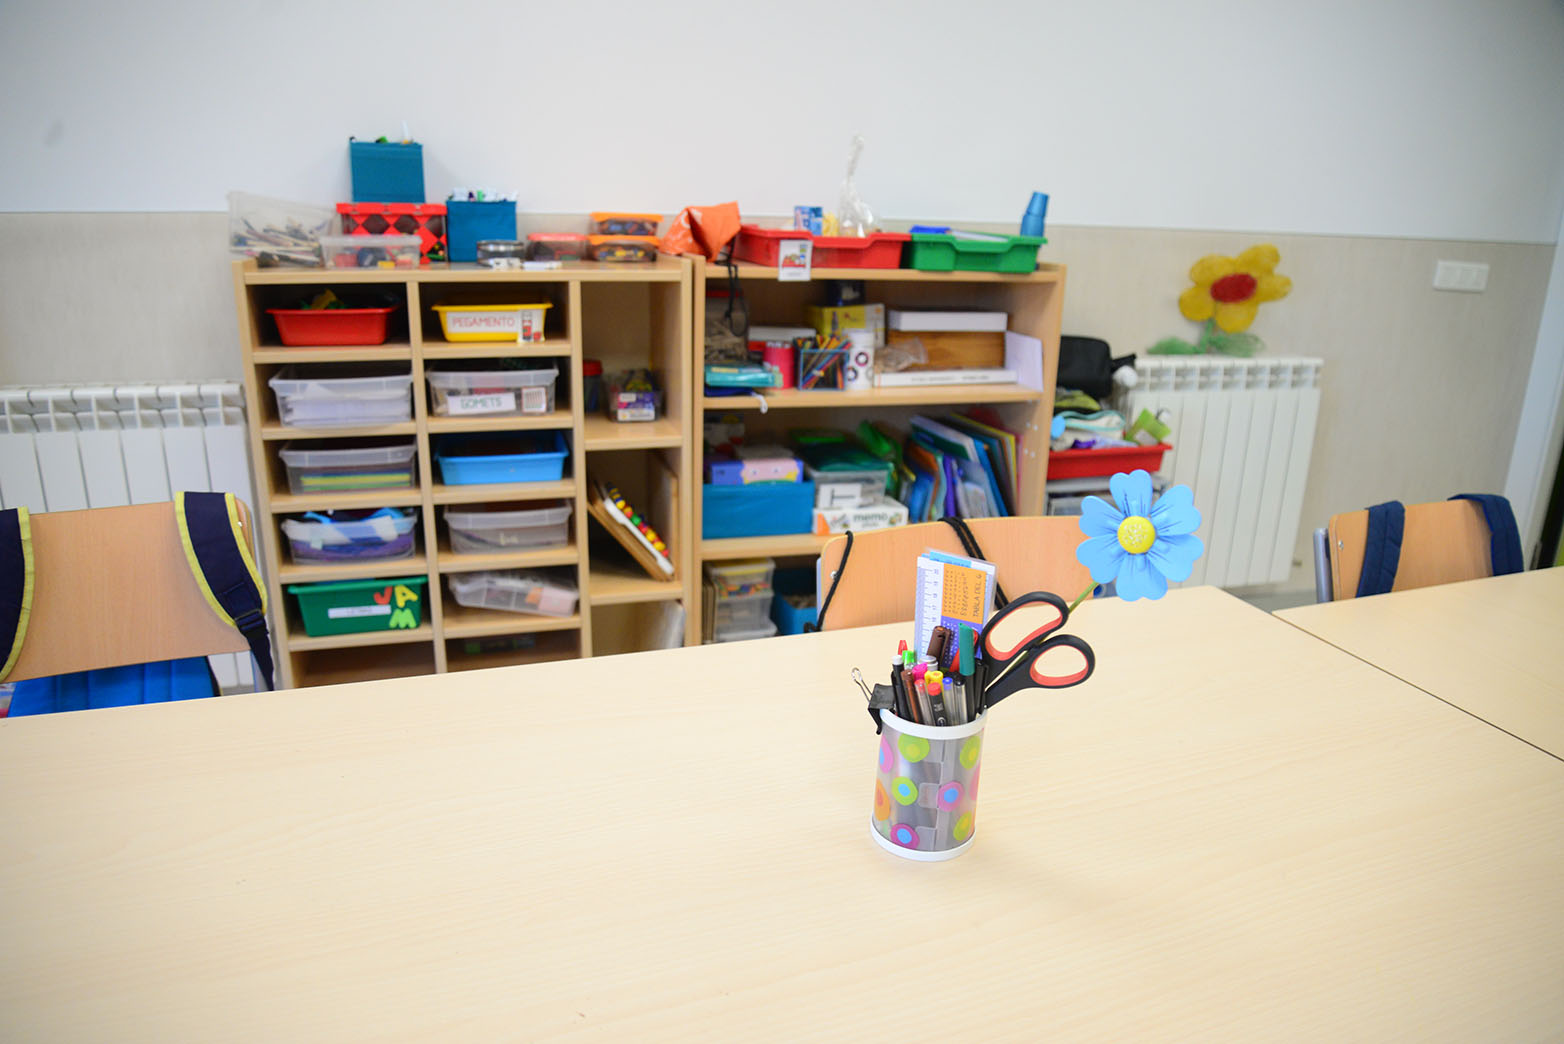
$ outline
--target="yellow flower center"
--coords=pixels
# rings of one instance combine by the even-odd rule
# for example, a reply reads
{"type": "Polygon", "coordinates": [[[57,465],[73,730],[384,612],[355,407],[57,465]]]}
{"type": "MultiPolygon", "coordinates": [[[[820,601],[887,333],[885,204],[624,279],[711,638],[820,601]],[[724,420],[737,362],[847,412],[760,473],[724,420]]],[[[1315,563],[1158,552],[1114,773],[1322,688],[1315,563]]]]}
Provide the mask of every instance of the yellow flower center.
{"type": "Polygon", "coordinates": [[[1156,532],[1150,520],[1143,516],[1131,516],[1125,518],[1118,528],[1117,537],[1122,548],[1127,552],[1133,554],[1144,554],[1154,545],[1156,532]]]}

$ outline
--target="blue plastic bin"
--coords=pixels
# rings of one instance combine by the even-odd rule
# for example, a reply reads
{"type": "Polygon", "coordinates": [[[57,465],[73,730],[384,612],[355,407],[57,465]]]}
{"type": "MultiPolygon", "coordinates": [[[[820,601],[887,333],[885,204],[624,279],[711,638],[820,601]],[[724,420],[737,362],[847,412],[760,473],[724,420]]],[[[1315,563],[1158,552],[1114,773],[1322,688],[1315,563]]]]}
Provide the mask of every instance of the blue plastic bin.
{"type": "Polygon", "coordinates": [[[807,533],[812,530],[815,495],[815,484],[807,482],[763,483],[734,486],[703,485],[702,535],[704,539],[807,533]]]}
{"type": "Polygon", "coordinates": [[[206,660],[200,657],[93,670],[14,682],[8,717],[14,717],[205,698],[216,696],[206,660]]]}
{"type": "Polygon", "coordinates": [[[441,440],[435,453],[445,485],[455,485],[551,481],[562,479],[564,462],[570,451],[561,432],[545,431],[497,435],[447,437],[441,440]]]}
{"type": "Polygon", "coordinates": [[[383,142],[369,142],[351,141],[350,146],[350,160],[353,202],[401,202],[426,203],[421,145],[383,142]]]}
{"type": "Polygon", "coordinates": [[[517,236],[517,204],[513,201],[471,201],[449,200],[447,204],[447,229],[449,258],[453,262],[476,262],[476,243],[481,240],[515,240],[517,236]]]}
{"type": "Polygon", "coordinates": [[[779,635],[803,634],[805,625],[815,623],[817,619],[815,569],[811,567],[776,569],[773,578],[773,597],[770,616],[777,625],[779,635]],[[807,608],[794,607],[784,596],[807,594],[811,602],[807,608]]]}

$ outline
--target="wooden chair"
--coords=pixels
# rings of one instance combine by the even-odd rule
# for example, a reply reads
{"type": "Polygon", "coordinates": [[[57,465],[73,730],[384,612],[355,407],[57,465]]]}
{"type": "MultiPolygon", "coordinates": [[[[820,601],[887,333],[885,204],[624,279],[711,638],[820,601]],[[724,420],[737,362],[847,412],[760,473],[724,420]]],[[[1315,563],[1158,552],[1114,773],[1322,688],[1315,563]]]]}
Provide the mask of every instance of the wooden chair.
{"type": "MultiPolygon", "coordinates": [[[[1466,499],[1406,505],[1401,552],[1392,592],[1491,576],[1490,532],[1479,505],[1466,499]]],[[[1317,599],[1322,602],[1355,598],[1362,570],[1369,519],[1368,509],[1334,515],[1325,528],[1315,533],[1317,599]]]]}
{"type": "MultiPolygon", "coordinates": [[[[823,629],[838,629],[911,620],[914,614],[916,558],[929,548],[961,555],[966,554],[956,533],[946,522],[932,522],[855,534],[851,554],[823,622],[823,629]]],[[[997,580],[1011,598],[1032,590],[1049,590],[1070,601],[1091,582],[1089,570],[1075,559],[1075,548],[1085,539],[1074,516],[1032,516],[970,520],[968,524],[987,560],[997,565],[997,580]]],[[[817,569],[817,605],[821,605],[840,564],[846,541],[845,535],[831,539],[822,550],[817,569]]]]}
{"type": "MultiPolygon", "coordinates": [[[[245,637],[217,616],[204,598],[191,573],[181,543],[172,502],[159,503],[30,515],[30,527],[34,561],[34,590],[31,615],[21,653],[6,681],[15,681],[102,668],[232,652],[250,653],[245,637]]],[[[241,522],[254,554],[255,538],[250,515],[241,502],[241,522]]]]}

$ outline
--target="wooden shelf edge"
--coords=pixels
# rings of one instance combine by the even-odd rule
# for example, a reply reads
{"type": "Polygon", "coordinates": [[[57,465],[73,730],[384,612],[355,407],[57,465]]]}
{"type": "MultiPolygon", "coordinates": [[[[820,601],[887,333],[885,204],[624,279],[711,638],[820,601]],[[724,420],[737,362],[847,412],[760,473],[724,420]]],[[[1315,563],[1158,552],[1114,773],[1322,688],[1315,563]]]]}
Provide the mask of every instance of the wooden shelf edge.
{"type": "Polygon", "coordinates": [[[291,651],[305,651],[329,649],[354,648],[384,645],[403,644],[434,640],[433,626],[426,620],[416,628],[404,630],[390,630],[315,637],[303,635],[286,635],[285,640],[286,648],[291,651]]]}
{"type": "MultiPolygon", "coordinates": [[[[910,387],[876,388],[872,390],[809,391],[783,390],[759,392],[767,409],[837,408],[844,407],[872,408],[917,405],[964,405],[974,403],[1000,403],[1033,402],[1043,399],[1043,391],[1012,383],[991,385],[941,385],[910,387]]],[[[702,409],[707,410],[737,410],[760,409],[762,404],[754,394],[728,397],[702,396],[702,409]]]]}
{"type": "Polygon", "coordinates": [[[801,534],[713,539],[702,540],[699,546],[700,559],[705,560],[728,560],[745,558],[796,555],[818,555],[821,549],[835,534],[817,535],[811,534],[801,534]]]}
{"type": "Polygon", "coordinates": [[[412,358],[411,345],[405,341],[374,346],[339,346],[293,347],[268,346],[255,349],[252,353],[252,360],[259,364],[279,364],[327,362],[406,361],[412,358]]]}
{"type": "Polygon", "coordinates": [[[583,445],[588,452],[673,447],[683,444],[683,436],[678,424],[671,418],[661,417],[652,422],[617,422],[604,416],[588,416],[583,421],[583,445]]]}
{"type": "Polygon", "coordinates": [[[492,501],[521,501],[566,498],[574,497],[576,490],[575,480],[568,478],[554,481],[467,485],[449,485],[434,483],[431,490],[431,501],[437,505],[443,505],[492,501]]]}
{"type": "Polygon", "coordinates": [[[268,498],[269,511],[275,515],[312,511],[322,511],[393,506],[418,506],[423,501],[419,487],[402,487],[393,489],[303,494],[273,493],[268,498]]]}
{"type": "Polygon", "coordinates": [[[286,426],[275,420],[268,420],[261,423],[261,435],[264,440],[306,440],[369,437],[416,434],[416,422],[410,421],[371,427],[349,427],[299,428],[286,426]]]}
{"type": "Polygon", "coordinates": [[[572,630],[581,628],[581,619],[579,613],[564,617],[516,613],[500,610],[470,608],[456,605],[454,601],[446,610],[441,633],[446,638],[478,637],[496,635],[572,630]]]}
{"type": "Polygon", "coordinates": [[[498,569],[518,569],[577,564],[580,558],[579,550],[573,543],[562,546],[469,554],[461,554],[451,551],[443,542],[437,554],[437,569],[442,574],[458,573],[498,569]]]}
{"type": "Polygon", "coordinates": [[[281,563],[278,570],[278,579],[280,584],[310,583],[357,579],[402,576],[427,576],[427,561],[421,539],[411,555],[407,557],[336,563],[305,564],[289,562],[281,563]]]}
{"type": "Polygon", "coordinates": [[[425,336],[421,345],[423,359],[430,361],[446,361],[485,358],[529,358],[570,356],[572,343],[567,335],[560,333],[538,342],[449,342],[436,335],[425,336]]]}

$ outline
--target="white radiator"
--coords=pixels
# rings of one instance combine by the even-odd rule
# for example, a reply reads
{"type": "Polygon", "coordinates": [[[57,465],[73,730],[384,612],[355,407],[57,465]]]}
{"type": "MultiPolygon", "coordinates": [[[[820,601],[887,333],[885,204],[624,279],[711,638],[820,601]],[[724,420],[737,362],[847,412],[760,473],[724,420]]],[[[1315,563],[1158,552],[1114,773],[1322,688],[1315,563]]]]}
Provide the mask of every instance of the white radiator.
{"type": "MultiPolygon", "coordinates": [[[[23,506],[36,513],[166,501],[178,490],[231,492],[254,506],[241,385],[232,382],[209,383],[0,388],[0,510],[23,506]]],[[[209,658],[223,689],[254,685],[250,657],[223,653],[209,658]]]]}
{"type": "Polygon", "coordinates": [[[1188,484],[1203,518],[1200,534],[1207,548],[1187,583],[1233,587],[1284,581],[1290,574],[1319,407],[1322,360],[1315,358],[1270,358],[1240,359],[1218,356],[1141,356],[1137,360],[1138,385],[1123,395],[1119,407],[1131,421],[1144,409],[1168,411],[1174,449],[1165,455],[1160,475],[1171,484],[1188,484]]]}

